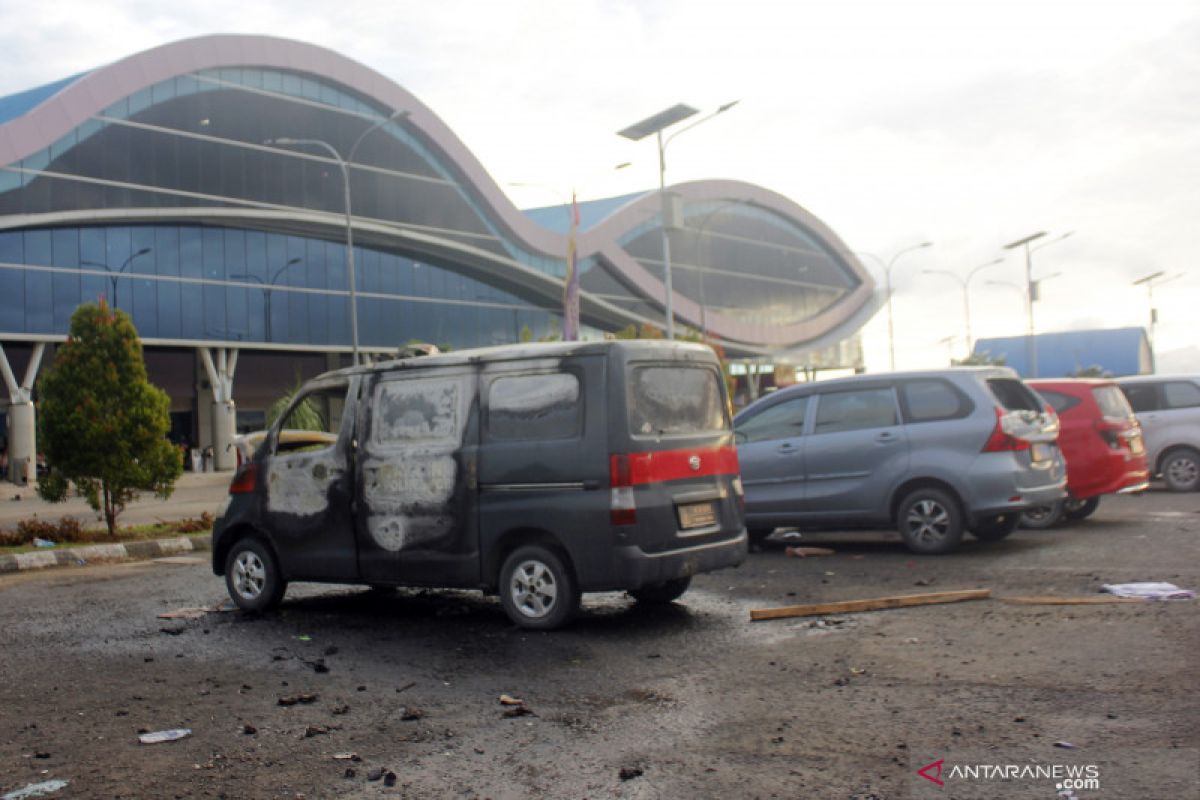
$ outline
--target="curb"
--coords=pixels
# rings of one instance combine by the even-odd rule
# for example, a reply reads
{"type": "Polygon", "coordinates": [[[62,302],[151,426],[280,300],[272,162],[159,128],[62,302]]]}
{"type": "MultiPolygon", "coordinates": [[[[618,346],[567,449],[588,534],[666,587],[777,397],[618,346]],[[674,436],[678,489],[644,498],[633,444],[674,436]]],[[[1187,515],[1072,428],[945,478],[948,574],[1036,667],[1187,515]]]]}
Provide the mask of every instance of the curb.
{"type": "Polygon", "coordinates": [[[145,560],[191,552],[206,552],[211,550],[211,536],[181,536],[168,539],[138,541],[123,543],[89,545],[45,551],[36,551],[11,555],[0,555],[0,574],[62,566],[82,566],[92,563],[131,560],[145,560]]]}

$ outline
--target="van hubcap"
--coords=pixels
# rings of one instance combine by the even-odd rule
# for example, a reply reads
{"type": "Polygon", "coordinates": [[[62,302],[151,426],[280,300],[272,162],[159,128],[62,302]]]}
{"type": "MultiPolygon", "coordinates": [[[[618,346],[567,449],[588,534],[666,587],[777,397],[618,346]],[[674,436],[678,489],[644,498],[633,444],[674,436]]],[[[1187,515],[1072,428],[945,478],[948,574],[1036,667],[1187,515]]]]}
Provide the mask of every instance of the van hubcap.
{"type": "Polygon", "coordinates": [[[947,510],[938,503],[932,500],[921,500],[911,506],[906,518],[907,527],[911,535],[919,541],[928,542],[937,542],[946,536],[950,527],[950,516],[947,510]]]}
{"type": "Polygon", "coordinates": [[[540,561],[527,561],[521,563],[513,573],[509,591],[513,602],[523,615],[533,618],[540,618],[551,612],[556,602],[558,588],[552,571],[540,561]]]}
{"type": "Polygon", "coordinates": [[[266,573],[265,565],[258,555],[250,551],[243,551],[236,557],[233,568],[233,580],[234,588],[241,597],[248,600],[253,600],[261,594],[265,585],[266,573]]]}
{"type": "Polygon", "coordinates": [[[1166,471],[1172,482],[1178,485],[1187,485],[1196,482],[1200,472],[1200,467],[1193,459],[1184,457],[1174,459],[1169,463],[1166,471]]]}

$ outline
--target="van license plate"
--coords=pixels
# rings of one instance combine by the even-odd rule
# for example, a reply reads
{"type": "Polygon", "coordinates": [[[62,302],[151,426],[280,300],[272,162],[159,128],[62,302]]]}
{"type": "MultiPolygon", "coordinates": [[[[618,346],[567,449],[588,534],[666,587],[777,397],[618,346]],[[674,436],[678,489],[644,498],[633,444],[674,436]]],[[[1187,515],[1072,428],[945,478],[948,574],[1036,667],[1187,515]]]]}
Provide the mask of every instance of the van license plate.
{"type": "Polygon", "coordinates": [[[1031,451],[1031,460],[1034,462],[1041,462],[1049,460],[1052,456],[1052,449],[1050,445],[1039,443],[1033,443],[1031,451]]]}
{"type": "Polygon", "coordinates": [[[678,506],[677,510],[679,516],[680,526],[683,530],[710,526],[716,524],[717,520],[716,508],[714,503],[709,502],[684,505],[678,506]]]}

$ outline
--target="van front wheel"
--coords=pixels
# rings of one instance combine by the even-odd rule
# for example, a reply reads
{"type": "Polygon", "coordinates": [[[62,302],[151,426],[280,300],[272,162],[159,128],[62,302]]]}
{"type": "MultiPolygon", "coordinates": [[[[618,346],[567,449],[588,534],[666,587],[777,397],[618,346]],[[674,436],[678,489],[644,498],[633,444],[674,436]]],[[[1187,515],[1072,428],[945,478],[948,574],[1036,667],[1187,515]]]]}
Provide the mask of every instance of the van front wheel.
{"type": "Polygon", "coordinates": [[[565,624],[576,614],[580,601],[580,594],[573,576],[557,554],[539,545],[528,545],[516,549],[505,561],[500,572],[500,583],[502,603],[509,618],[520,627],[537,630],[552,630],[565,624]]]}
{"type": "Polygon", "coordinates": [[[630,590],[629,593],[638,603],[648,605],[664,605],[672,602],[680,597],[688,590],[691,580],[690,575],[680,578],[649,586],[645,586],[635,590],[630,590]]]}
{"type": "Polygon", "coordinates": [[[239,540],[231,548],[226,558],[225,574],[228,591],[237,606],[246,611],[259,612],[267,610],[278,604],[286,591],[287,585],[279,569],[278,564],[271,550],[258,539],[247,537],[239,540]]]}

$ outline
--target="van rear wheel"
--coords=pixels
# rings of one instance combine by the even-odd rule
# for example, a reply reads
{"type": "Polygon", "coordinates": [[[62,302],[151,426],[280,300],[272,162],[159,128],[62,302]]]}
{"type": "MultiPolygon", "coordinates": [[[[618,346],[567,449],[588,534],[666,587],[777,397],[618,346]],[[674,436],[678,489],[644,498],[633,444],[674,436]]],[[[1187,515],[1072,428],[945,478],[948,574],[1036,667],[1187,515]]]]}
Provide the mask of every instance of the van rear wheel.
{"type": "Polygon", "coordinates": [[[1006,513],[986,517],[975,523],[971,530],[976,539],[983,541],[998,541],[1005,538],[1017,529],[1020,523],[1020,515],[1016,513],[1006,513]]]}
{"type": "Polygon", "coordinates": [[[960,543],[964,534],[963,516],[957,500],[945,491],[933,488],[917,489],[905,497],[898,508],[897,527],[908,549],[917,554],[942,554],[954,550],[960,543]]]}
{"type": "Polygon", "coordinates": [[[1037,506],[1028,509],[1021,514],[1021,526],[1028,529],[1047,529],[1057,526],[1062,519],[1064,511],[1064,501],[1060,500],[1045,505],[1037,506]]]}
{"type": "Polygon", "coordinates": [[[1069,520],[1075,521],[1085,519],[1095,512],[1098,507],[1101,498],[1097,496],[1082,500],[1067,500],[1064,507],[1064,516],[1069,520]]]}
{"type": "Polygon", "coordinates": [[[520,627],[537,630],[551,630],[566,624],[579,609],[580,594],[574,578],[561,557],[541,545],[528,545],[519,548],[509,555],[501,568],[500,585],[502,604],[509,618],[520,627]]]}
{"type": "Polygon", "coordinates": [[[664,605],[672,602],[682,596],[690,586],[691,575],[649,586],[645,586],[635,590],[630,590],[629,594],[640,604],[651,605],[664,605]]]}

